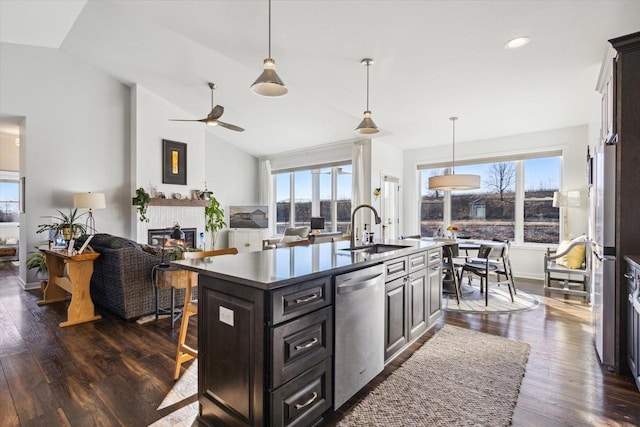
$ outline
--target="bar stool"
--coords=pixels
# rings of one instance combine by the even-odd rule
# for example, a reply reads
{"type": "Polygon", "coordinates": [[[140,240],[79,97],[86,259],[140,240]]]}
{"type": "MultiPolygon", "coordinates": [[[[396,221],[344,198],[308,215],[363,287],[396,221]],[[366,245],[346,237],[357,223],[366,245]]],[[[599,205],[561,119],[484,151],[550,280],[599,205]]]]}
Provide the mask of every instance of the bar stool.
{"type": "MultiPolygon", "coordinates": [[[[193,288],[197,286],[198,282],[198,274],[194,272],[189,271],[189,279],[185,283],[185,301],[177,347],[176,362],[174,372],[174,380],[179,379],[181,367],[183,363],[198,357],[198,350],[185,344],[188,326],[190,317],[198,314],[198,301],[192,299],[193,288]]],[[[217,250],[194,252],[183,252],[183,259],[195,259],[221,255],[230,254],[238,254],[237,247],[217,250]]]]}

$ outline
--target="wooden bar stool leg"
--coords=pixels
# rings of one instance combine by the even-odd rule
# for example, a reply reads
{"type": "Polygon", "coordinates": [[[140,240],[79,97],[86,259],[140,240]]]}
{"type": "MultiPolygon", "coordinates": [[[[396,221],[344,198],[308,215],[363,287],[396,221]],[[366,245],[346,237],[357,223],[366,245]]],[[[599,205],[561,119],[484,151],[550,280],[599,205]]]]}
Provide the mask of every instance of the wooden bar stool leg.
{"type": "Polygon", "coordinates": [[[192,285],[190,284],[186,287],[185,298],[177,348],[176,363],[174,373],[174,380],[178,379],[180,375],[180,371],[182,363],[197,358],[197,350],[185,345],[189,320],[191,316],[197,314],[197,305],[191,302],[192,294],[192,285]]]}

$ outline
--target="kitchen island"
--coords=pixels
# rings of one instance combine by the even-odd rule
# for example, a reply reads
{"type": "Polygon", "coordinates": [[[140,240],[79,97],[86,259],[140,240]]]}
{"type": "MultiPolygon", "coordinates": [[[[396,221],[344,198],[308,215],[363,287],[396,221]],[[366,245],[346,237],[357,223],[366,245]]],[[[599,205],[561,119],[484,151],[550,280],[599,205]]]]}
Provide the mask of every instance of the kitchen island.
{"type": "MultiPolygon", "coordinates": [[[[440,315],[441,295],[441,243],[416,240],[399,240],[358,250],[349,250],[349,242],[326,243],[175,262],[174,265],[199,273],[198,353],[198,394],[201,421],[213,425],[277,426],[294,425],[299,426],[314,425],[334,409],[334,376],[344,367],[334,353],[346,350],[347,360],[358,357],[358,348],[340,349],[344,344],[353,341],[337,325],[348,324],[334,308],[338,295],[335,288],[336,277],[358,273],[368,267],[375,267],[382,273],[378,275],[383,320],[370,333],[384,335],[384,348],[375,349],[387,363],[430,328],[440,315]]],[[[374,283],[374,278],[366,278],[353,289],[368,287],[374,283]]]]}

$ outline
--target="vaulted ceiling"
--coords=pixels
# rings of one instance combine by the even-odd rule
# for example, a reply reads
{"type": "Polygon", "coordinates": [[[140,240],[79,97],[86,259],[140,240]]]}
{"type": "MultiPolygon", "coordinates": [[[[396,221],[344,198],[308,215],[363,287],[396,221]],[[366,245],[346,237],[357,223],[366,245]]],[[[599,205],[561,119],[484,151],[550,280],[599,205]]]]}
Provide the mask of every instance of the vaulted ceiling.
{"type": "MultiPolygon", "coordinates": [[[[283,98],[263,98],[252,93],[249,87],[262,70],[262,60],[267,57],[268,0],[193,1],[152,0],[26,1],[0,0],[0,41],[57,48],[106,72],[126,84],[140,84],[184,110],[188,118],[204,118],[210,109],[209,81],[217,83],[214,102],[225,107],[223,120],[245,127],[243,134],[212,127],[212,133],[257,156],[357,138],[354,132],[365,108],[366,71],[359,61],[368,56],[376,61],[370,70],[370,109],[381,132],[375,136],[401,149],[435,146],[450,143],[451,129],[448,117],[458,115],[456,141],[463,142],[586,124],[592,112],[596,81],[609,39],[640,30],[640,2],[608,0],[526,1],[272,0],[272,53],[279,74],[290,90],[283,98]],[[522,49],[506,50],[505,41],[526,34],[532,41],[522,49]]],[[[199,123],[174,123],[173,126],[204,126],[199,123]]]]}

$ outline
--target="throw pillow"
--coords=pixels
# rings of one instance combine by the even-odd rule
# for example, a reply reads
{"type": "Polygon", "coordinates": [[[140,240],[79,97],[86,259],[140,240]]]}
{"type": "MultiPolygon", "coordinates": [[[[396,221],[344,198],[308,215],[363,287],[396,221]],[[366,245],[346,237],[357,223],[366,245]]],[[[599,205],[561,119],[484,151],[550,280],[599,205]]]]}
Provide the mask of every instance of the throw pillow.
{"type": "MultiPolygon", "coordinates": [[[[575,246],[566,254],[556,260],[556,263],[565,267],[573,269],[580,269],[585,261],[586,251],[586,245],[580,244],[575,246]]],[[[584,242],[584,237],[581,236],[570,241],[566,240],[563,240],[558,247],[557,253],[565,252],[571,244],[584,242]]]]}

